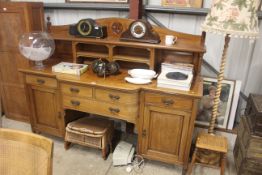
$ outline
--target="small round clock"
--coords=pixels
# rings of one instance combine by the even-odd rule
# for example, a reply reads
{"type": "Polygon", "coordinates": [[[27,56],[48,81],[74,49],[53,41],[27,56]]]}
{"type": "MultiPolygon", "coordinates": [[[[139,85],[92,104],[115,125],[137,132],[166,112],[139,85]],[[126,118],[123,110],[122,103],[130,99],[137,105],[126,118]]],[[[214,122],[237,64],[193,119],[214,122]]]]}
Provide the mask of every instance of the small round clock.
{"type": "Polygon", "coordinates": [[[86,36],[90,34],[92,30],[92,26],[90,22],[87,20],[80,20],[78,24],[77,25],[77,30],[82,36],[86,36]]]}
{"type": "Polygon", "coordinates": [[[147,32],[147,28],[144,23],[140,22],[141,21],[137,21],[135,22],[131,25],[130,30],[131,33],[134,38],[143,38],[141,37],[145,36],[146,32],[147,32]]]}

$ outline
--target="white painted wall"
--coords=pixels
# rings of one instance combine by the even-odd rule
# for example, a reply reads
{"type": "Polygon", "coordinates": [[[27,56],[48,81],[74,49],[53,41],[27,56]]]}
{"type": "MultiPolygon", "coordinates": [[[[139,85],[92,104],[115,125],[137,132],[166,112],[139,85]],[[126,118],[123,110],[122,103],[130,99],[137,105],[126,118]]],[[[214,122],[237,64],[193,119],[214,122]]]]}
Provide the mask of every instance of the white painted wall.
{"type": "MultiPolygon", "coordinates": [[[[260,24],[260,38],[256,42],[252,44],[248,40],[244,39],[231,39],[230,45],[228,53],[228,58],[226,66],[225,77],[229,79],[237,79],[242,80],[243,84],[242,86],[242,90],[247,96],[250,92],[255,93],[262,93],[262,62],[261,58],[262,48],[262,35],[261,37],[262,29],[262,24],[260,24]]],[[[75,23],[79,20],[83,18],[90,18],[119,17],[123,17],[123,18],[128,16],[128,12],[109,11],[95,10],[45,10],[45,16],[50,16],[53,25],[61,25],[75,23]]],[[[204,19],[204,17],[188,15],[167,14],[152,13],[152,15],[168,28],[178,31],[193,34],[201,34],[200,26],[204,19]]],[[[206,41],[206,45],[207,51],[204,57],[205,60],[218,70],[224,42],[222,36],[211,34],[207,34],[206,41]]],[[[148,0],[148,5],[161,5],[161,0],[148,0]]],[[[22,0],[25,1],[42,1],[50,3],[51,2],[64,2],[64,0],[22,0]]],[[[205,7],[210,7],[212,0],[204,0],[203,5],[205,7]]],[[[204,68],[203,69],[203,74],[210,76],[211,72],[204,68]]],[[[13,0],[18,1],[20,0],[13,0]]]]}

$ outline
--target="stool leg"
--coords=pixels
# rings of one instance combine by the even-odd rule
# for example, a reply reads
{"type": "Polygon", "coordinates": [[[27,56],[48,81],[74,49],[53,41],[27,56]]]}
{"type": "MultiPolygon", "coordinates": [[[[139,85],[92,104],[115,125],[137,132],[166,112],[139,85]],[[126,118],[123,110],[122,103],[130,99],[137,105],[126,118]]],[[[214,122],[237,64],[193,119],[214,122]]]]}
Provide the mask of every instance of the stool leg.
{"type": "Polygon", "coordinates": [[[199,148],[195,148],[192,158],[191,163],[188,168],[187,174],[190,175],[191,175],[193,167],[195,163],[196,156],[198,149],[199,148]]]}
{"type": "Polygon", "coordinates": [[[226,153],[221,153],[221,170],[220,174],[223,175],[224,175],[225,171],[226,161],[226,157],[227,157],[226,153]]]}
{"type": "Polygon", "coordinates": [[[70,148],[71,142],[65,141],[64,142],[64,146],[65,150],[68,150],[70,148]]]}
{"type": "Polygon", "coordinates": [[[102,149],[102,156],[105,161],[106,159],[106,155],[107,151],[105,150],[107,150],[107,146],[104,146],[106,147],[102,149]]]}
{"type": "Polygon", "coordinates": [[[112,141],[109,143],[110,149],[110,153],[112,153],[113,152],[112,141]]]}

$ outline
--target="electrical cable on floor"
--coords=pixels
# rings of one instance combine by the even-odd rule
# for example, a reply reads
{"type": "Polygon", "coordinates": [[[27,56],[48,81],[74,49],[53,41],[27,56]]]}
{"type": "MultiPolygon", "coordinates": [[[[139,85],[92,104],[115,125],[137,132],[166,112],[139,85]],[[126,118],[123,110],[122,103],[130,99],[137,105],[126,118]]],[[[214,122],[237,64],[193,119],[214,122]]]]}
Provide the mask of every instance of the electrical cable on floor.
{"type": "Polygon", "coordinates": [[[139,155],[134,155],[134,158],[131,164],[132,165],[129,165],[126,169],[126,171],[132,175],[142,174],[143,173],[143,169],[145,165],[143,157],[139,155]]]}

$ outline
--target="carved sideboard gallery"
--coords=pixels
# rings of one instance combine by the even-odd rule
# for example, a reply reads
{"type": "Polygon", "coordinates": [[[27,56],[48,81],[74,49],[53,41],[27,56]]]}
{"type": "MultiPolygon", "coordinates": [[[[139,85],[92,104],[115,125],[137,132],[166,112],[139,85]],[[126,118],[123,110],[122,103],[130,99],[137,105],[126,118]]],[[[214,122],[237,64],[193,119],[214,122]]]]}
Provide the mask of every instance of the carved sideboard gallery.
{"type": "Polygon", "coordinates": [[[119,119],[134,124],[138,132],[138,153],[146,158],[157,160],[182,166],[186,169],[188,164],[188,160],[197,108],[198,101],[202,95],[202,79],[200,75],[202,56],[205,51],[204,42],[204,36],[199,36],[180,33],[154,26],[154,30],[160,35],[161,41],[159,44],[155,44],[120,41],[119,36],[127,29],[132,20],[128,19],[112,18],[98,19],[96,22],[107,27],[107,37],[103,39],[88,38],[84,38],[72,36],[68,34],[69,26],[50,26],[49,31],[55,40],[56,44],[56,50],[54,56],[46,62],[46,68],[43,70],[36,70],[30,67],[19,70],[23,73],[27,91],[28,101],[30,105],[32,130],[36,132],[41,132],[63,137],[65,131],[65,127],[68,121],[76,118],[83,113],[89,113],[102,115],[110,118],[119,119]],[[127,70],[133,68],[147,68],[159,71],[161,63],[168,59],[176,62],[185,63],[189,63],[194,65],[194,80],[190,91],[182,91],[171,89],[157,88],[155,79],[151,84],[145,85],[136,85],[127,83],[124,78],[128,75],[127,70]],[[79,76],[51,72],[51,66],[62,61],[90,64],[93,60],[98,58],[102,58],[119,62],[121,69],[121,73],[102,78],[93,73],[90,67],[87,72],[79,76]],[[174,35],[179,38],[174,46],[165,46],[164,41],[164,36],[168,34],[174,35]],[[113,26],[116,24],[121,25],[121,31],[116,32],[113,26]]]}

